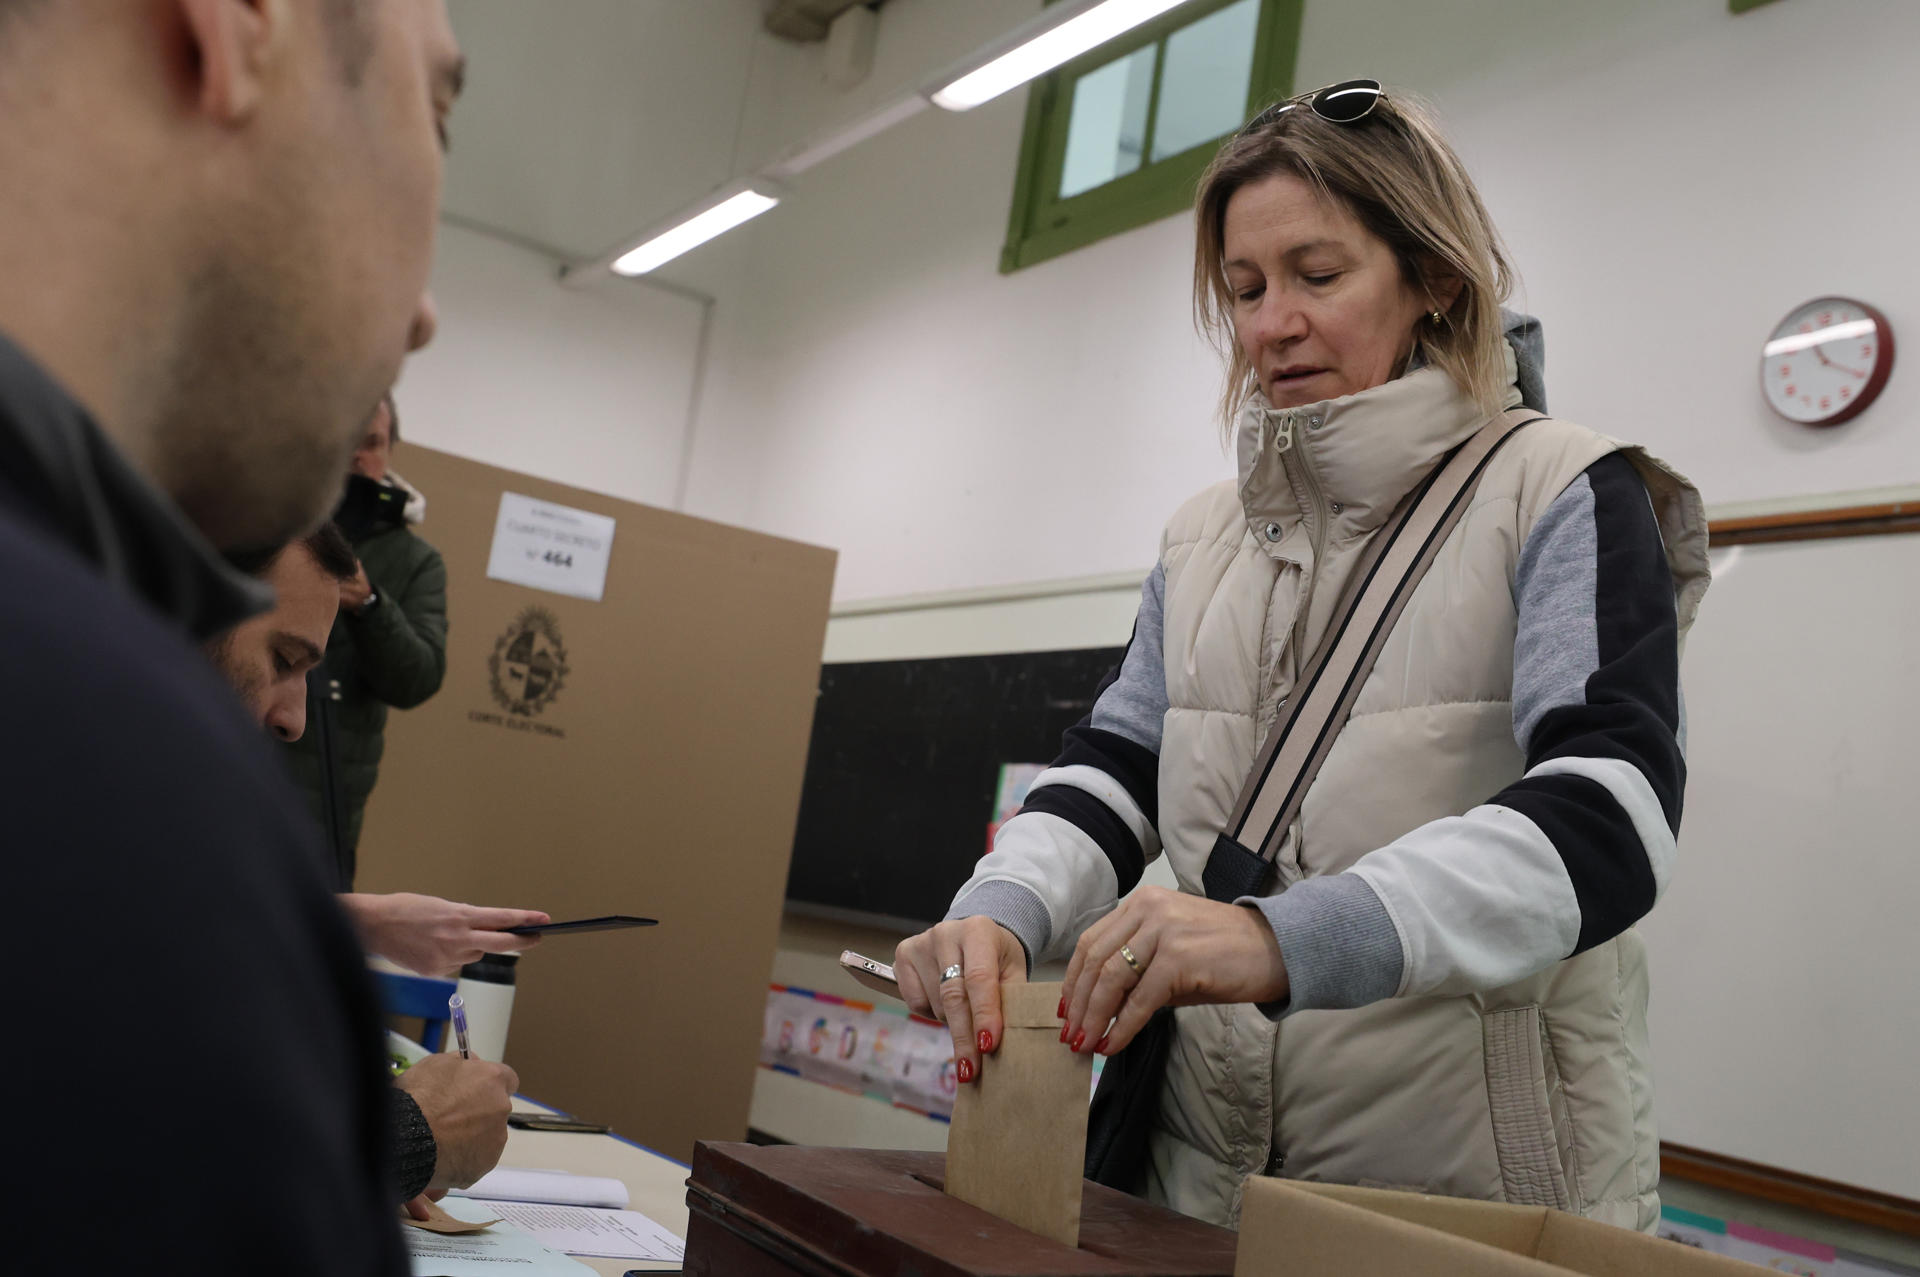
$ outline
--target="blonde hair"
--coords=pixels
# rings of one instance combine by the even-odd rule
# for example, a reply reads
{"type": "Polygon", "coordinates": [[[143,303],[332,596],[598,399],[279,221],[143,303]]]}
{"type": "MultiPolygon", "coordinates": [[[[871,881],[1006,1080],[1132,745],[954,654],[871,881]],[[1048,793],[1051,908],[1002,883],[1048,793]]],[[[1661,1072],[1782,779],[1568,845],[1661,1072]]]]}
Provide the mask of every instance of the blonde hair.
{"type": "Polygon", "coordinates": [[[1304,104],[1257,128],[1227,140],[1200,179],[1196,201],[1195,305],[1197,326],[1225,354],[1227,369],[1221,412],[1229,436],[1239,408],[1257,388],[1257,375],[1235,337],[1232,319],[1233,292],[1224,271],[1224,219],[1229,200],[1243,186],[1277,176],[1296,176],[1345,209],[1392,250],[1407,284],[1433,298],[1455,279],[1462,286],[1437,325],[1424,318],[1415,328],[1415,351],[1427,364],[1445,372],[1462,392],[1491,414],[1502,410],[1508,390],[1501,308],[1513,281],[1499,238],[1472,181],[1423,103],[1389,90],[1368,116],[1352,124],[1323,120],[1304,104]]]}

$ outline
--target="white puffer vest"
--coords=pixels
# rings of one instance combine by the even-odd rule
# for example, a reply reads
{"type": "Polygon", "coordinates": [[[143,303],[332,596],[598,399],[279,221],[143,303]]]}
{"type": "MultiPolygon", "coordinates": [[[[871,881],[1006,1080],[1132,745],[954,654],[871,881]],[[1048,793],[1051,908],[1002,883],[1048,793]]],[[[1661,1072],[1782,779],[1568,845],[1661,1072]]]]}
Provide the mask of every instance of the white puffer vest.
{"type": "MultiPolygon", "coordinates": [[[[1150,1152],[1149,1196],[1186,1213],[1228,1225],[1237,1220],[1245,1178],[1258,1173],[1556,1207],[1644,1231],[1658,1220],[1658,1162],[1646,1028],[1648,984],[1643,941],[1634,930],[1519,983],[1466,995],[1393,999],[1356,1010],[1301,1011],[1276,1025],[1248,1005],[1181,1008],[1150,1152]]],[[[1176,513],[1163,536],[1166,714],[1159,779],[1160,835],[1181,889],[1199,893],[1203,865],[1296,673],[1318,643],[1357,555],[1404,494],[1488,418],[1438,370],[1421,370],[1356,395],[1284,412],[1258,407],[1240,419],[1238,481],[1205,490],[1176,513]]],[[[1523,775],[1511,709],[1516,610],[1512,592],[1518,555],[1536,520],[1585,468],[1614,450],[1628,455],[1648,486],[1675,578],[1680,636],[1686,635],[1708,581],[1705,510],[1690,483],[1641,451],[1570,424],[1546,419],[1524,427],[1490,464],[1472,504],[1409,602],[1279,857],[1278,886],[1351,867],[1359,857],[1434,819],[1463,814],[1523,775]]]]}

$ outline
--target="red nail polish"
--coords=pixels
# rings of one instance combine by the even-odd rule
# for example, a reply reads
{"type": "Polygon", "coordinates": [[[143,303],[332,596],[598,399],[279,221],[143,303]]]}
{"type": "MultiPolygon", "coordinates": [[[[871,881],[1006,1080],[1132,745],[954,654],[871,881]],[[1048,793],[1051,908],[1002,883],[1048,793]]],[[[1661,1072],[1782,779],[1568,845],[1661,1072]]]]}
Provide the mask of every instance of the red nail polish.
{"type": "Polygon", "coordinates": [[[1066,1010],[1066,1005],[1064,995],[1060,1000],[1056,1014],[1056,1018],[1065,1020],[1066,1010]]]}
{"type": "Polygon", "coordinates": [[[994,1045],[993,1037],[990,1031],[984,1029],[979,1031],[977,1038],[978,1046],[982,1053],[991,1053],[994,1045]]]}
{"type": "Polygon", "coordinates": [[[1108,1037],[1103,1036],[1095,1045],[1094,1050],[1094,1054],[1104,1054],[1109,1041],[1108,1037]]]}
{"type": "Polygon", "coordinates": [[[1070,1044],[1070,1050],[1077,1054],[1085,1041],[1086,1034],[1084,1030],[1075,1034],[1070,1044]]]}
{"type": "Polygon", "coordinates": [[[970,1060],[963,1058],[957,1062],[957,1070],[958,1080],[963,1084],[972,1082],[974,1075],[974,1066],[970,1060]]]}

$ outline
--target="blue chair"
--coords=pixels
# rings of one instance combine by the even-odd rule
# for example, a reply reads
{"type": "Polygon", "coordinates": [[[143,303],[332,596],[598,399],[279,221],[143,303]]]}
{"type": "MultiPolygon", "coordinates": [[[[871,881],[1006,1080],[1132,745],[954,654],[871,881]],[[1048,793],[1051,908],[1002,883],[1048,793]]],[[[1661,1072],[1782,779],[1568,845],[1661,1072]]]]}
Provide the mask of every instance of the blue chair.
{"type": "Polygon", "coordinates": [[[374,975],[384,1011],[391,1016],[421,1019],[424,1023],[419,1043],[431,1053],[440,1050],[450,1016],[448,1001],[458,987],[454,980],[434,978],[375,970],[374,975]]]}

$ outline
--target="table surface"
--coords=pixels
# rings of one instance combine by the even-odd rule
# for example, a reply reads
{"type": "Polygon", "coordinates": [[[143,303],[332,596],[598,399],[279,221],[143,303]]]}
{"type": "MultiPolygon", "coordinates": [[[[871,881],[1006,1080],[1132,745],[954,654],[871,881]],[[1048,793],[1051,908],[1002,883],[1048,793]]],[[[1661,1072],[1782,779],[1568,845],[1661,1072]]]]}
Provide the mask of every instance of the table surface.
{"type": "MultiPolygon", "coordinates": [[[[689,1217],[685,1185],[689,1169],[683,1164],[617,1136],[516,1130],[511,1130],[500,1165],[554,1170],[619,1179],[627,1185],[631,1197],[629,1208],[647,1216],[685,1240],[689,1217]]],[[[577,1257],[577,1261],[599,1273],[617,1277],[631,1270],[675,1272],[679,1268],[670,1264],[648,1264],[637,1261],[577,1257]]],[[[514,1104],[515,1111],[554,1112],[559,1111],[517,1095],[514,1104]]]]}

